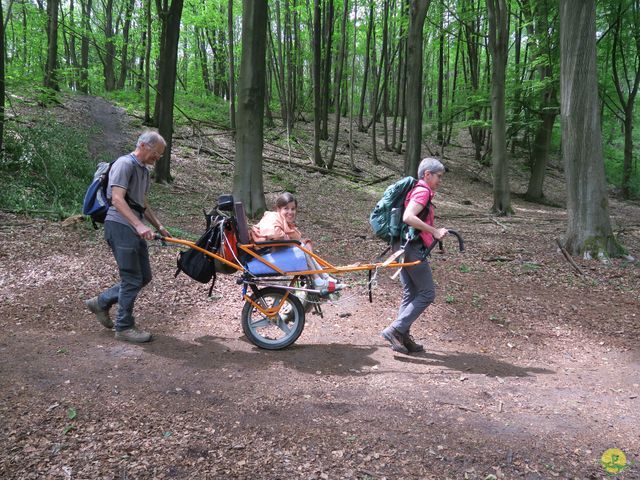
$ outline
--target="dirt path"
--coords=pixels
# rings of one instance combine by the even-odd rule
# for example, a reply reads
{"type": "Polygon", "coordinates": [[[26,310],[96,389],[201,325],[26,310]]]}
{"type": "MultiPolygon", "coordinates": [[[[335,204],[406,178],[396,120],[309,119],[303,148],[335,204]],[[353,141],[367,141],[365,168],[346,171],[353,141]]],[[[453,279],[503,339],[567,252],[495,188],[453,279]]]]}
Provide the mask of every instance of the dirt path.
{"type": "MultiPolygon", "coordinates": [[[[155,342],[142,346],[119,343],[83,309],[82,301],[115,280],[113,261],[99,233],[85,226],[67,230],[58,224],[3,215],[0,222],[0,338],[1,478],[137,479],[141,478],[490,479],[606,478],[599,461],[604,450],[615,447],[625,451],[629,463],[619,478],[640,478],[639,398],[640,386],[638,263],[617,260],[609,264],[579,261],[587,277],[578,277],[553,246],[553,238],[563,234],[565,211],[514,200],[516,216],[496,222],[485,215],[491,198],[487,185],[472,180],[459,159],[447,159],[452,168],[438,198],[438,219],[465,234],[467,253],[458,255],[450,242],[447,253],[432,258],[439,298],[417,322],[413,334],[426,342],[427,353],[411,356],[394,354],[377,334],[395,314],[401,288],[380,271],[372,305],[367,302],[362,276],[347,277],[351,286],[340,302],[323,305],[324,319],[310,314],[302,336],[291,349],[273,352],[256,349],[244,339],[238,320],[243,302],[234,276],[221,275],[212,301],[206,298],[206,288],[181,276],[174,279],[175,249],[152,246],[153,280],[137,302],[138,322],[156,335],[155,342]]],[[[275,195],[286,184],[296,186],[303,230],[318,240],[321,254],[341,265],[374,257],[381,245],[367,236],[366,217],[379,193],[347,182],[267,164],[267,189],[275,195]],[[350,208],[328,209],[326,199],[339,199],[350,208]]],[[[196,233],[201,229],[200,208],[230,188],[232,166],[197,155],[185,140],[177,144],[174,186],[153,187],[153,200],[166,224],[196,233]]],[[[614,222],[632,251],[640,252],[640,209],[635,205],[613,203],[614,222]]],[[[109,138],[98,145],[127,151],[130,138],[119,138],[110,113],[102,125],[109,138]]]]}

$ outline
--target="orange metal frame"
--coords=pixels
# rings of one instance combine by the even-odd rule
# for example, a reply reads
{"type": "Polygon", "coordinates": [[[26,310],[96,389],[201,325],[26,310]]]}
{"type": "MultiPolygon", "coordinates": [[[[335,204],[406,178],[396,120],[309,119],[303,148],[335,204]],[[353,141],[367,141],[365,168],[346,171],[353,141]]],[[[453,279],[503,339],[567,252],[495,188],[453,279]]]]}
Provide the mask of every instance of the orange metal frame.
{"type": "MultiPolygon", "coordinates": [[[[382,262],[351,266],[334,266],[308,249],[302,246],[296,241],[275,241],[255,243],[243,244],[237,243],[237,248],[266,265],[282,276],[294,276],[289,286],[293,286],[300,276],[319,274],[337,274],[371,270],[379,268],[399,268],[413,266],[419,264],[420,260],[406,263],[396,262],[382,262]],[[262,257],[255,249],[274,247],[284,247],[293,246],[315,259],[318,264],[325,268],[319,269],[290,272],[285,271],[262,257]]],[[[221,256],[200,247],[191,241],[170,237],[156,237],[163,241],[192,248],[214,259],[239,271],[245,271],[244,267],[221,256]]],[[[249,295],[245,294],[244,299],[272,321],[291,292],[287,289],[284,296],[278,304],[269,308],[264,308],[253,301],[249,295]]]]}

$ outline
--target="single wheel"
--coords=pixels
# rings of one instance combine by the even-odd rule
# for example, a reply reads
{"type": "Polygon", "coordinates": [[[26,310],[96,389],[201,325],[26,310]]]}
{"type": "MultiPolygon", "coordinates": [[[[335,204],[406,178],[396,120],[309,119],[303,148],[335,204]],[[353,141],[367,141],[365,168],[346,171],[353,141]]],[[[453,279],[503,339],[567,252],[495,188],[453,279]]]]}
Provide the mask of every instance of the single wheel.
{"type": "Polygon", "coordinates": [[[251,300],[263,310],[275,309],[283,302],[278,312],[272,315],[264,314],[250,302],[246,301],[243,308],[241,320],[243,332],[252,343],[261,348],[273,350],[286,348],[297,340],[303,331],[305,320],[305,312],[300,300],[291,292],[287,295],[287,290],[276,287],[265,287],[251,295],[251,300]]]}

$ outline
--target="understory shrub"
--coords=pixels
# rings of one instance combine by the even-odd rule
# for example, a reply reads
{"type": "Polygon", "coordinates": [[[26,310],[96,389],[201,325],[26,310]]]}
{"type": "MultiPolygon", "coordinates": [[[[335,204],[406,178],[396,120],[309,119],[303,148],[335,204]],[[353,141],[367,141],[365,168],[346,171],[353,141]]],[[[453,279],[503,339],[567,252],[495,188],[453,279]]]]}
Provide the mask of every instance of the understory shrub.
{"type": "Polygon", "coordinates": [[[80,212],[84,194],[95,170],[95,162],[91,159],[87,147],[87,132],[58,123],[53,118],[40,120],[32,124],[8,124],[5,136],[5,152],[0,158],[0,209],[39,216],[63,218],[71,214],[80,212]]]}

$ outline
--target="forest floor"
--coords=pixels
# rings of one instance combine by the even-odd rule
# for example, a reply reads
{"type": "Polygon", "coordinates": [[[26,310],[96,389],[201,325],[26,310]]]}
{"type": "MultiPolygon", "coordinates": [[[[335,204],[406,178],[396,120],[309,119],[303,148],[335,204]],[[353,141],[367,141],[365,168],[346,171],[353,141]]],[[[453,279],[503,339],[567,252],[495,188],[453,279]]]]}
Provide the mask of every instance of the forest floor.
{"type": "MultiPolygon", "coordinates": [[[[616,478],[640,478],[640,267],[630,258],[604,262],[575,259],[583,274],[579,274],[558,251],[555,239],[563,236],[567,219],[566,208],[527,203],[520,198],[527,181],[522,169],[512,168],[514,216],[495,218],[488,214],[492,201],[488,170],[475,164],[463,142],[445,152],[444,161],[450,169],[436,198],[436,224],[456,229],[464,236],[467,252],[459,253],[453,238],[445,240],[446,253],[433,255],[432,263],[438,290],[437,301],[416,322],[411,333],[425,344],[426,352],[412,356],[393,353],[378,333],[394,318],[401,294],[401,284],[389,278],[392,271],[379,271],[372,304],[367,301],[365,274],[346,275],[349,286],[338,301],[323,304],[324,318],[309,314],[303,334],[292,347],[279,351],[260,350],[245,340],[239,320],[243,302],[235,276],[219,275],[212,299],[206,296],[208,288],[182,275],[174,278],[176,249],[153,243],[150,248],[154,279],[136,302],[137,323],[154,334],[154,342],[143,345],[121,343],[97,323],[81,302],[117,281],[116,268],[101,233],[85,223],[66,224],[0,213],[0,363],[0,479],[216,479],[220,478],[393,479],[589,479],[612,478],[601,466],[602,452],[615,447],[626,453],[626,467],[616,478]]],[[[359,132],[355,163],[368,173],[348,175],[348,146],[339,144],[336,175],[310,171],[309,145],[293,143],[292,165],[288,164],[286,143],[276,128],[265,147],[264,177],[268,203],[284,190],[294,190],[300,202],[298,215],[302,232],[316,240],[318,253],[337,265],[372,260],[384,246],[372,236],[366,219],[384,188],[398,177],[391,168],[370,165],[371,140],[359,132]]],[[[233,141],[227,132],[186,127],[177,130],[171,167],[176,180],[169,186],[153,185],[150,201],[165,225],[198,235],[203,229],[202,208],[210,208],[219,194],[231,192],[233,141]]],[[[73,96],[56,115],[103,131],[93,138],[92,151],[117,155],[131,150],[141,123],[100,99],[73,96]]],[[[640,206],[611,198],[610,210],[615,231],[633,256],[640,254],[640,206]]],[[[545,190],[553,204],[563,205],[562,170],[551,164],[545,190]]],[[[387,165],[401,165],[402,158],[378,145],[378,154],[387,165]]]]}

